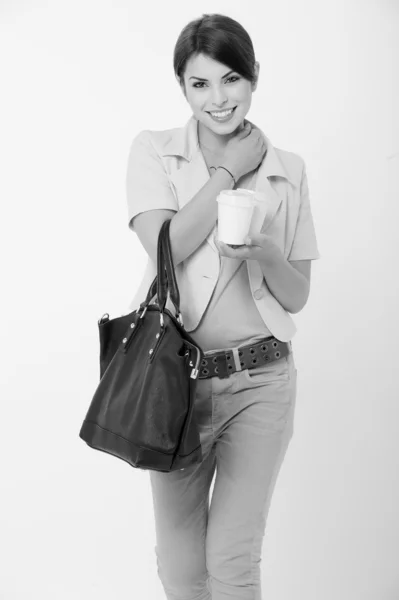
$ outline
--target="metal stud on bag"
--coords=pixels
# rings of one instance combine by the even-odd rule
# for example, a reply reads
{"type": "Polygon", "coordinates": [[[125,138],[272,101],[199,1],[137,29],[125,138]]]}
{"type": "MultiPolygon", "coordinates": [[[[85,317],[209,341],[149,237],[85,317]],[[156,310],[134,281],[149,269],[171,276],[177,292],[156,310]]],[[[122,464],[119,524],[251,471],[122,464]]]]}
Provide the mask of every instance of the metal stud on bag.
{"type": "MultiPolygon", "coordinates": [[[[123,343],[126,343],[127,342],[127,338],[126,337],[122,339],[123,343]]],[[[134,322],[133,324],[132,322],[130,325],[131,328],[134,328],[135,326],[134,322]]]]}
{"type": "MultiPolygon", "coordinates": [[[[159,339],[160,335],[160,333],[157,333],[156,335],[156,339],[159,339]]],[[[153,349],[150,349],[149,354],[150,356],[153,352],[153,349]]]]}

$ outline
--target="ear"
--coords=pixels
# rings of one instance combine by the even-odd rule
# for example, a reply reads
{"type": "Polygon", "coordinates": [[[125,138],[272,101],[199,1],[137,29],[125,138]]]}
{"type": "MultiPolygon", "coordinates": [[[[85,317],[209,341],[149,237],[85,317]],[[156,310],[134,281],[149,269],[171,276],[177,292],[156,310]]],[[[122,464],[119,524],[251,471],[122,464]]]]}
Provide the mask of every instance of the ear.
{"type": "Polygon", "coordinates": [[[260,63],[257,61],[255,61],[255,78],[256,78],[254,83],[252,83],[252,91],[255,91],[257,87],[259,75],[260,67],[260,63]]]}
{"type": "Polygon", "coordinates": [[[177,81],[185,97],[186,95],[185,87],[184,83],[184,79],[183,78],[180,82],[180,78],[176,75],[175,76],[177,81]]]}

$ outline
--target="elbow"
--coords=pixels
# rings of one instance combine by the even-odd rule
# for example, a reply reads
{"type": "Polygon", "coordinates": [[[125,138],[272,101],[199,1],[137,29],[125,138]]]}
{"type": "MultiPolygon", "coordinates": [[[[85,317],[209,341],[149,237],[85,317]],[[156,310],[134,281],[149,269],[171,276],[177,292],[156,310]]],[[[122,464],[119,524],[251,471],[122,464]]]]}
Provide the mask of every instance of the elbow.
{"type": "Polygon", "coordinates": [[[310,286],[308,281],[307,284],[302,293],[300,297],[296,298],[296,302],[291,307],[287,309],[289,313],[293,314],[297,314],[303,310],[303,309],[306,305],[308,301],[310,290],[310,286]]]}
{"type": "MultiPolygon", "coordinates": [[[[176,267],[183,260],[179,251],[178,247],[173,239],[170,233],[170,244],[173,266],[176,267]]],[[[154,244],[147,250],[147,252],[151,260],[157,265],[158,259],[158,240],[156,239],[154,244]]]]}

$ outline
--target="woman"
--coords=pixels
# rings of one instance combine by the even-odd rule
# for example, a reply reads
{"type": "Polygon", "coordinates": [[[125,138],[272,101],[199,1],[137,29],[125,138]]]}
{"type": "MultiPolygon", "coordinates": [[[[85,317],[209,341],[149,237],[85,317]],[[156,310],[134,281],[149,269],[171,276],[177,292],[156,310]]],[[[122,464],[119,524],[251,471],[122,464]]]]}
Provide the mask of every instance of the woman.
{"type": "Polygon", "coordinates": [[[145,296],[156,272],[157,235],[164,220],[171,218],[170,235],[184,325],[206,353],[198,381],[195,408],[203,454],[203,463],[169,473],[150,471],[156,529],[158,573],[168,600],[261,600],[260,570],[261,548],[273,489],[293,431],[297,371],[294,362],[291,341],[296,329],[290,313],[300,312],[308,299],[310,283],[310,261],[319,258],[310,204],[304,162],[298,155],[274,148],[269,139],[246,118],[259,77],[259,67],[249,35],[241,25],[229,17],[213,13],[189,23],[180,34],[174,50],[174,72],[193,114],[185,127],[159,131],[142,130],[133,141],[128,160],[127,189],[130,228],[136,232],[149,258],[144,280],[128,310],[136,309],[145,296]],[[255,189],[264,202],[257,233],[243,248],[232,248],[216,241],[217,196],[222,190],[238,188],[255,189]],[[216,472],[211,505],[208,492],[216,472]],[[219,111],[225,111],[225,117],[218,118],[219,111]]]}

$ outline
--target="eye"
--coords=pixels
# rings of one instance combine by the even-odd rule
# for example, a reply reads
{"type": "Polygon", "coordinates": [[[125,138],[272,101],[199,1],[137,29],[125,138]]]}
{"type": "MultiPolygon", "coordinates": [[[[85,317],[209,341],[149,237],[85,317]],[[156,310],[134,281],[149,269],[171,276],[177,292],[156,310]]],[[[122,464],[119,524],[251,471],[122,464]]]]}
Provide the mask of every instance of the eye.
{"type": "MultiPolygon", "coordinates": [[[[202,89],[202,85],[206,82],[195,82],[192,87],[199,89],[202,89]],[[201,84],[201,88],[199,87],[201,84]]],[[[230,76],[230,77],[225,80],[228,81],[232,79],[238,80],[241,78],[237,76],[230,76]]],[[[232,82],[235,83],[235,82],[236,81],[232,82]]]]}

